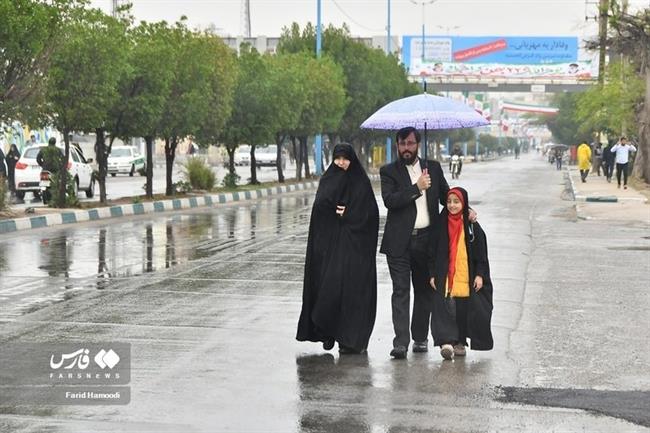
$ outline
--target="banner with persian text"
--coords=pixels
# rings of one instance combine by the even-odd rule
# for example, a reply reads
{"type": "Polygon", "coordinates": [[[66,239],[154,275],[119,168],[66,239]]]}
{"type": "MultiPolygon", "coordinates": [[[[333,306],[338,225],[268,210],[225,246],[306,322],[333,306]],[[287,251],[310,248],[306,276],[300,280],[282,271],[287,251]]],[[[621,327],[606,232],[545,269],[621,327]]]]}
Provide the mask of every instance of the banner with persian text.
{"type": "Polygon", "coordinates": [[[525,78],[537,78],[535,77],[590,79],[597,76],[597,63],[589,59],[579,59],[579,42],[577,37],[516,37],[494,36],[466,37],[444,36],[403,36],[402,59],[411,76],[447,76],[525,78]]]}

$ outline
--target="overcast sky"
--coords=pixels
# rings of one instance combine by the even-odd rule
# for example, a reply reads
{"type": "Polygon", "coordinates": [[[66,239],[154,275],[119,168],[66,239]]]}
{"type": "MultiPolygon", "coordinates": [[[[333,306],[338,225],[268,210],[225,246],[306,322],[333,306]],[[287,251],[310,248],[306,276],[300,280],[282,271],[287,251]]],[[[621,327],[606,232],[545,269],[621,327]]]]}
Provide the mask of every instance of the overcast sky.
{"type": "MultiPolygon", "coordinates": [[[[437,0],[425,7],[426,34],[473,36],[485,35],[526,36],[564,35],[585,38],[598,32],[594,20],[585,21],[585,15],[594,16],[597,12],[596,0],[437,0]]],[[[234,36],[242,34],[241,17],[241,0],[132,0],[134,14],[137,20],[156,21],[160,20],[175,21],[182,15],[188,16],[190,27],[203,27],[214,25],[220,34],[234,36]]],[[[337,26],[347,23],[353,35],[368,36],[385,34],[387,21],[387,0],[322,0],[322,20],[324,25],[331,23],[337,26]]],[[[316,21],[316,0],[250,0],[252,35],[279,36],[282,28],[295,21],[302,25],[316,21]]],[[[430,3],[430,0],[391,0],[393,35],[421,34],[422,25],[422,2],[430,3]]],[[[112,0],[93,0],[92,5],[110,12],[112,0]]],[[[629,0],[632,8],[648,7],[650,0],[629,0]]]]}

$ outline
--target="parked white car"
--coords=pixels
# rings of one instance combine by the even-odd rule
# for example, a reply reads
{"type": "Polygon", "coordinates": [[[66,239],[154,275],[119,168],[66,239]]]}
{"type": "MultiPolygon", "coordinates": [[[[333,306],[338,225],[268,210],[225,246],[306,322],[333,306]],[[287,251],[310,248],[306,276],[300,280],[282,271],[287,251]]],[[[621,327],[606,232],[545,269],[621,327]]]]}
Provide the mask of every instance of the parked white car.
{"type": "Polygon", "coordinates": [[[234,156],[234,161],[236,166],[250,166],[250,155],[251,147],[248,145],[240,145],[236,150],[234,156]]]}
{"type": "Polygon", "coordinates": [[[140,171],[144,174],[145,163],[145,159],[143,155],[139,153],[138,149],[134,146],[120,146],[118,147],[113,147],[107,161],[107,169],[109,174],[114,177],[119,173],[127,174],[132,177],[136,172],[140,171]]]}
{"type": "MultiPolygon", "coordinates": [[[[36,158],[40,150],[48,145],[42,144],[26,148],[15,167],[15,178],[16,198],[23,199],[26,192],[32,192],[36,197],[40,192],[40,175],[42,168],[37,163],[36,158]]],[[[91,198],[94,196],[95,181],[93,174],[92,159],[86,160],[82,153],[74,146],[70,146],[70,154],[67,166],[68,171],[75,183],[75,187],[77,192],[81,190],[85,191],[86,197],[91,198]]],[[[59,149],[63,154],[63,148],[59,147],[59,149]]]]}
{"type": "MultiPolygon", "coordinates": [[[[277,155],[277,145],[273,144],[268,146],[260,147],[256,147],[255,152],[256,163],[257,167],[276,167],[277,155]]],[[[286,157],[283,152],[281,155],[281,163],[283,170],[286,166],[286,157]]]]}

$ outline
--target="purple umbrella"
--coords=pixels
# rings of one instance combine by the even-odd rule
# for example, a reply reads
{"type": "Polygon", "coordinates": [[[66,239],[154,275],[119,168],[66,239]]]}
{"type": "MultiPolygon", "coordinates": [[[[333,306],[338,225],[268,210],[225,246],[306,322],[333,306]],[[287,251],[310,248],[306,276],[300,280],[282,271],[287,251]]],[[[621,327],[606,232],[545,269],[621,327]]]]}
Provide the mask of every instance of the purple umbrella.
{"type": "Polygon", "coordinates": [[[425,93],[408,97],[391,102],[378,110],[361,124],[361,128],[372,129],[394,130],[409,126],[424,130],[424,156],[426,160],[427,146],[427,138],[426,133],[428,129],[449,129],[478,127],[488,125],[489,121],[484,118],[473,108],[461,102],[448,98],[425,93]]]}

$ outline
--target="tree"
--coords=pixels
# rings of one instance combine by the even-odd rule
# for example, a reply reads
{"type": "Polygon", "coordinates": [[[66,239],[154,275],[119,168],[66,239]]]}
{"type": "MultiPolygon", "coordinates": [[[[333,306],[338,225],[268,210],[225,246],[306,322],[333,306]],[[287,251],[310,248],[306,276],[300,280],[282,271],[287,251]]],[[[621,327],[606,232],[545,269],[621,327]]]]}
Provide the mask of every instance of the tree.
{"type": "Polygon", "coordinates": [[[277,145],[276,166],[279,182],[284,183],[284,176],[282,164],[282,147],[284,142],[289,135],[289,131],[295,130],[298,126],[303,108],[306,102],[306,94],[304,90],[305,81],[304,76],[309,72],[302,68],[303,63],[307,62],[305,58],[306,53],[300,54],[281,54],[273,56],[265,56],[266,69],[268,74],[269,92],[273,97],[273,125],[275,140],[277,145]]]}
{"type": "MultiPolygon", "coordinates": [[[[118,98],[119,67],[115,70],[107,65],[116,59],[120,65],[121,47],[114,20],[98,10],[76,10],[64,24],[63,35],[60,43],[51,53],[51,64],[46,81],[46,98],[51,115],[50,121],[64,136],[64,158],[60,173],[66,173],[66,164],[69,158],[70,134],[74,131],[92,131],[99,126],[103,125],[107,117],[107,108],[113,106],[118,98]]],[[[66,176],[60,176],[58,201],[55,205],[61,207],[65,205],[66,176]]]]}
{"type": "Polygon", "coordinates": [[[643,93],[643,83],[629,63],[615,62],[607,66],[605,76],[605,83],[602,87],[598,86],[593,87],[577,97],[575,117],[579,125],[579,135],[586,137],[593,131],[603,131],[613,135],[622,135],[622,125],[633,125],[635,120],[635,108],[641,101],[643,93]]]}
{"type": "Polygon", "coordinates": [[[546,116],[542,119],[546,122],[547,126],[553,135],[555,141],[561,143],[569,145],[579,143],[585,141],[590,142],[590,134],[580,130],[581,124],[577,119],[576,115],[578,100],[580,95],[573,93],[562,93],[553,95],[552,101],[553,105],[559,108],[558,114],[553,117],[546,116]]]}
{"type": "Polygon", "coordinates": [[[310,172],[308,161],[308,137],[329,130],[333,130],[340,121],[344,113],[346,103],[343,71],[334,61],[327,57],[317,59],[304,55],[301,59],[305,62],[303,67],[306,72],[304,90],[306,98],[297,128],[290,132],[294,146],[296,158],[296,179],[302,179],[302,167],[304,167],[304,176],[309,178],[310,172]],[[295,149],[296,139],[299,143],[299,148],[295,149]]]}
{"type": "Polygon", "coordinates": [[[223,43],[218,37],[209,33],[204,33],[200,37],[205,38],[205,42],[208,46],[211,53],[205,60],[214,71],[210,75],[210,92],[206,97],[208,101],[208,108],[205,114],[205,118],[196,133],[196,138],[200,145],[218,145],[220,136],[224,133],[228,121],[232,113],[234,94],[239,72],[235,53],[227,47],[223,43]]]}
{"type": "Polygon", "coordinates": [[[210,55],[209,46],[204,39],[189,31],[183,21],[177,23],[171,30],[170,41],[172,49],[172,55],[167,60],[171,67],[173,72],[170,92],[167,99],[158,128],[165,143],[166,181],[166,196],[174,195],[174,186],[172,180],[173,165],[178,144],[181,139],[197,132],[205,118],[209,108],[207,96],[212,91],[210,74],[214,72],[203,59],[210,55]]]}
{"type": "Polygon", "coordinates": [[[646,182],[650,182],[650,51],[650,9],[646,8],[635,14],[627,14],[616,1],[612,1],[611,8],[612,15],[611,22],[611,32],[607,42],[613,50],[628,57],[640,79],[645,82],[645,92],[639,95],[639,102],[636,106],[636,120],[638,135],[638,153],[634,162],[633,175],[638,176],[646,182]]]}
{"type": "Polygon", "coordinates": [[[58,0],[50,4],[33,0],[0,0],[0,121],[9,121],[15,119],[38,121],[44,100],[45,82],[42,78],[47,72],[50,64],[52,52],[57,45],[57,40],[61,34],[62,22],[66,13],[84,4],[84,2],[58,0]]]}
{"type": "Polygon", "coordinates": [[[255,149],[256,145],[272,137],[273,131],[267,123],[269,112],[273,109],[269,105],[269,95],[267,83],[267,78],[262,57],[256,50],[247,44],[243,44],[240,49],[240,54],[238,60],[239,73],[234,91],[234,96],[232,114],[225,128],[222,138],[229,156],[229,170],[231,176],[235,176],[234,161],[234,153],[239,144],[246,143],[250,145],[251,165],[251,183],[257,183],[256,174],[255,149]]]}
{"type": "MultiPolygon", "coordinates": [[[[336,128],[329,128],[324,131],[328,133],[331,145],[335,144],[339,137],[363,149],[359,157],[365,161],[361,155],[366,152],[377,132],[362,130],[358,126],[380,107],[393,100],[407,95],[414,94],[415,88],[408,80],[405,70],[395,57],[380,50],[368,47],[362,42],[352,38],[347,27],[337,28],[330,26],[323,33],[323,53],[332,58],[343,70],[346,96],[345,113],[336,128]]],[[[290,28],[284,29],[278,49],[280,53],[305,52],[313,53],[315,48],[315,30],[309,23],[301,33],[299,26],[294,23],[290,28]]]]}
{"type": "Polygon", "coordinates": [[[120,98],[111,115],[114,121],[115,128],[112,135],[124,138],[129,137],[144,137],[146,145],[146,197],[152,198],[153,161],[154,143],[155,138],[160,135],[160,122],[165,106],[170,94],[174,71],[168,60],[172,57],[173,52],[170,40],[171,31],[166,22],[152,23],[143,22],[129,31],[132,44],[128,51],[130,68],[129,73],[124,75],[119,85],[120,98]]]}

